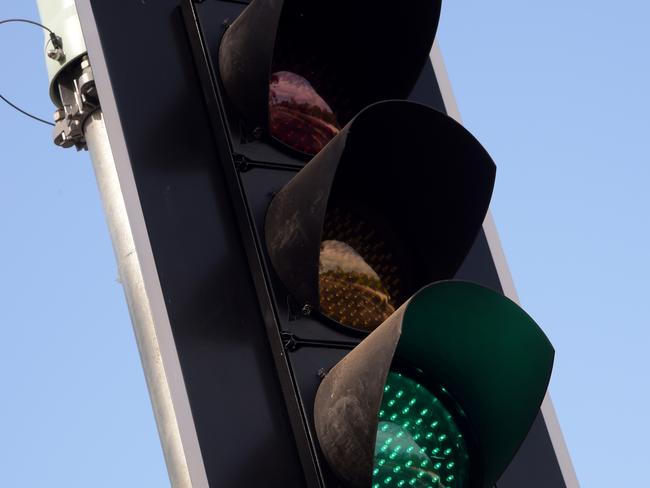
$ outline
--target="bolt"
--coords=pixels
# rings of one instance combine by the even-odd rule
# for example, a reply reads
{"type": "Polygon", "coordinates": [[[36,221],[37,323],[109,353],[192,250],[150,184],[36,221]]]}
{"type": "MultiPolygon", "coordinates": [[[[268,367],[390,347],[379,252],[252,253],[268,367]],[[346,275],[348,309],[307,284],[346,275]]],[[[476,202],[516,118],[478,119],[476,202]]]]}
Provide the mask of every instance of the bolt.
{"type": "Polygon", "coordinates": [[[82,58],[81,65],[82,70],[86,70],[85,69],[90,67],[90,65],[89,60],[87,56],[85,56],[82,58]]]}
{"type": "Polygon", "coordinates": [[[84,97],[85,102],[93,103],[94,102],[86,99],[94,99],[97,97],[96,88],[94,81],[90,81],[83,85],[80,89],[80,91],[84,97]]]}
{"type": "Polygon", "coordinates": [[[47,51],[47,55],[49,58],[60,62],[64,58],[64,54],[62,49],[58,48],[52,48],[47,51]]]}
{"type": "Polygon", "coordinates": [[[254,138],[258,140],[261,139],[263,132],[263,131],[261,127],[257,127],[253,129],[252,134],[254,138]]]}
{"type": "Polygon", "coordinates": [[[65,112],[63,109],[59,109],[54,112],[53,118],[55,122],[59,122],[65,118],[65,112]]]}
{"type": "Polygon", "coordinates": [[[312,314],[313,308],[310,304],[305,304],[302,308],[302,313],[304,316],[308,316],[312,314]]]}

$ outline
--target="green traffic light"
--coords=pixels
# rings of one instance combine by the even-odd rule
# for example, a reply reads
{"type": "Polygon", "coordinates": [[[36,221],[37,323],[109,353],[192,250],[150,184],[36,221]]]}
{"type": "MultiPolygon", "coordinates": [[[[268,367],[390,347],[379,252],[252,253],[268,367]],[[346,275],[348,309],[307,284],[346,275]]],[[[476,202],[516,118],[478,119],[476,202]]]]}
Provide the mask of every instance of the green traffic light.
{"type": "Polygon", "coordinates": [[[388,375],[380,410],[375,449],[372,488],[460,488],[467,485],[469,474],[469,456],[466,441],[452,415],[442,402],[424,386],[402,374],[390,371],[388,375]]]}
{"type": "Polygon", "coordinates": [[[316,395],[314,413],[318,438],[327,460],[347,486],[362,488],[464,488],[471,487],[490,488],[495,484],[521,445],[538,413],[550,378],[554,351],[541,329],[518,305],[497,292],[476,284],[459,281],[441,281],[421,289],[369,335],[326,375],[316,395]]]}

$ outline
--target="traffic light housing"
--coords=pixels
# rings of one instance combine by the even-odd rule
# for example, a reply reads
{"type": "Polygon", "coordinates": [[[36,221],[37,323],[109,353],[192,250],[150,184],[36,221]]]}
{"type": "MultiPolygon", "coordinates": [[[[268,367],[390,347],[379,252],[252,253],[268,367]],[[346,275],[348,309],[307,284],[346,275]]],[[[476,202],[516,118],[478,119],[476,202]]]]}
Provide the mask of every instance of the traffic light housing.
{"type": "Polygon", "coordinates": [[[395,309],[420,288],[431,282],[453,277],[473,243],[487,212],[495,176],[495,164],[476,139],[453,119],[424,105],[403,101],[385,101],[366,107],[274,197],[268,209],[265,225],[266,249],[275,270],[295,299],[315,310],[320,310],[319,285],[324,286],[319,277],[319,259],[322,254],[322,242],[338,242],[347,240],[370,266],[377,269],[382,282],[394,282],[391,293],[395,309]]]}
{"type": "Polygon", "coordinates": [[[228,102],[232,104],[246,131],[258,136],[269,135],[272,116],[269,112],[269,89],[273,74],[287,71],[306,79],[336,112],[341,127],[368,105],[381,100],[407,98],[429,54],[437,26],[441,5],[439,0],[418,2],[414,4],[381,8],[369,1],[304,2],[299,0],[255,0],[228,27],[221,40],[218,52],[218,73],[228,102]]]}
{"type": "Polygon", "coordinates": [[[386,440],[379,431],[385,388],[400,383],[444,405],[441,416],[451,418],[448,430],[462,437],[453,461],[459,473],[383,478],[384,486],[405,486],[439,482],[446,486],[491,486],[510,462],[538,412],[549,379],[553,349],[534,322],[510,300],[477,285],[452,281],[476,239],[489,204],[496,169],[490,157],[472,135],[450,118],[426,104],[443,108],[431,94],[435,80],[427,60],[440,12],[440,2],[387,6],[364,2],[348,5],[254,0],[232,22],[226,21],[220,35],[209,5],[200,8],[188,1],[184,7],[198,59],[221,157],[255,282],[278,374],[308,483],[324,486],[376,486],[382,468],[376,442],[386,440]],[[341,399],[371,400],[363,422],[335,403],[341,399]]]}
{"type": "Polygon", "coordinates": [[[534,420],[546,390],[551,373],[554,351],[547,338],[531,318],[513,302],[488,288],[464,281],[441,281],[423,288],[355,348],[324,377],[315,399],[315,427],[325,456],[341,478],[354,487],[375,486],[473,486],[488,487],[493,485],[516,453],[534,420]],[[438,416],[425,415],[437,406],[438,416]]]}

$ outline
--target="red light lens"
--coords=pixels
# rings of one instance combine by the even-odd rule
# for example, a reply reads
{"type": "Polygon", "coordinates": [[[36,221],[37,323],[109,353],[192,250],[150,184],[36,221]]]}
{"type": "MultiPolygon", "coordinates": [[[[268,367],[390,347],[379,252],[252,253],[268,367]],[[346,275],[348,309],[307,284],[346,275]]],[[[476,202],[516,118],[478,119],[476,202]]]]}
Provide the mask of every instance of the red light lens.
{"type": "Polygon", "coordinates": [[[269,100],[270,132],[272,136],[293,149],[309,155],[315,155],[339,132],[340,128],[333,112],[329,105],[321,98],[309,82],[301,76],[287,71],[280,71],[273,74],[270,81],[269,100]]]}

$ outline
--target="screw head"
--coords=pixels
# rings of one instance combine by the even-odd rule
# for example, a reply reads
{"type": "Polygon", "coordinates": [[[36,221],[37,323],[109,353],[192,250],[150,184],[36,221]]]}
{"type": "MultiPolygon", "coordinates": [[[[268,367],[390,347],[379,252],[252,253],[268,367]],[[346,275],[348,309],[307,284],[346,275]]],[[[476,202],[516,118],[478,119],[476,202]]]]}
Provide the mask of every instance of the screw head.
{"type": "Polygon", "coordinates": [[[59,62],[63,60],[65,56],[63,50],[59,48],[49,48],[46,54],[49,58],[59,62]]]}

